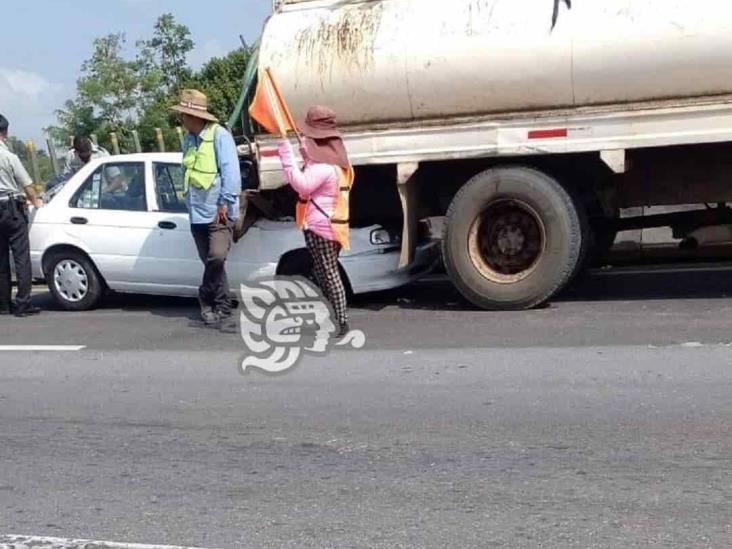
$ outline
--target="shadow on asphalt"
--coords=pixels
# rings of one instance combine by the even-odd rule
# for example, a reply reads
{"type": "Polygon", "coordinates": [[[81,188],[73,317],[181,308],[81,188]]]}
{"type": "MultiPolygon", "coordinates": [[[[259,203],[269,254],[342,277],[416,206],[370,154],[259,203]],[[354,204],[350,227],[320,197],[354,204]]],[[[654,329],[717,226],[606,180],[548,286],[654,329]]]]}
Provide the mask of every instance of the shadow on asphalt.
{"type": "MultiPolygon", "coordinates": [[[[596,270],[581,275],[567,288],[552,300],[554,304],[566,302],[596,302],[692,299],[712,299],[732,297],[732,264],[712,265],[672,265],[660,267],[630,267],[596,270]]],[[[356,296],[350,305],[353,309],[378,310],[395,305],[404,309],[437,310],[441,311],[460,310],[477,310],[465,300],[447,279],[434,277],[397,290],[356,296]]]]}
{"type": "MultiPolygon", "coordinates": [[[[593,271],[583,275],[553,300],[554,304],[566,302],[596,302],[689,299],[711,299],[732,297],[732,263],[711,265],[682,265],[657,268],[641,267],[627,267],[593,271]]],[[[448,280],[441,276],[434,276],[398,289],[353,296],[348,306],[354,310],[379,311],[389,307],[396,307],[407,310],[472,311],[478,310],[465,300],[448,280]]],[[[196,299],[188,298],[110,293],[100,305],[99,310],[146,311],[158,317],[183,319],[195,322],[199,320],[196,299]]],[[[34,293],[34,303],[46,310],[61,311],[49,292],[41,290],[34,293]]]]}
{"type": "MultiPolygon", "coordinates": [[[[111,292],[105,296],[96,310],[101,311],[110,310],[132,312],[138,311],[149,312],[153,315],[168,318],[187,319],[193,321],[199,320],[196,299],[176,297],[143,295],[144,294],[123,294],[111,292]]],[[[73,312],[66,311],[57,304],[52,295],[47,289],[34,288],[33,297],[33,303],[44,310],[74,314],[73,312]]]]}
{"type": "Polygon", "coordinates": [[[626,267],[594,271],[580,277],[557,297],[554,301],[632,301],[686,299],[709,299],[732,297],[732,264],[725,263],[713,265],[675,265],[652,267],[626,267]]]}

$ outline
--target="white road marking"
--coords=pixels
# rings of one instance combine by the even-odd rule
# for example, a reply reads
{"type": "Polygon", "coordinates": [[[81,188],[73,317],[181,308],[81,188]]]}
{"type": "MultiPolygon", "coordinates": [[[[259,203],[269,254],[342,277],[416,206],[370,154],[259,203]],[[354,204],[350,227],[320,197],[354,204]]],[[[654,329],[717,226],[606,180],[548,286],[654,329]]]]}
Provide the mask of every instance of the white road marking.
{"type": "Polygon", "coordinates": [[[0,352],[32,352],[36,351],[43,352],[74,352],[81,351],[87,347],[83,345],[0,345],[0,352]]]}
{"type": "Polygon", "coordinates": [[[90,547],[97,549],[205,549],[200,548],[177,546],[158,545],[112,542],[102,541],[66,539],[35,536],[13,535],[0,535],[0,549],[82,549],[90,547]]]}

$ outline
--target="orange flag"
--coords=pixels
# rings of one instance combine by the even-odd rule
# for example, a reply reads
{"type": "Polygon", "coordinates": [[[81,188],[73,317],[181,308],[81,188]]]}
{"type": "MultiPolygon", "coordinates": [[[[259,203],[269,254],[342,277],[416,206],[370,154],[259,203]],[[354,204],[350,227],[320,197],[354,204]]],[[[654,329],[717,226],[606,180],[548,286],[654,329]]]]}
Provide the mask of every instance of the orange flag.
{"type": "Polygon", "coordinates": [[[249,108],[249,115],[270,133],[286,137],[288,131],[298,132],[289,110],[282,96],[270,69],[266,68],[260,72],[255,96],[249,108]]]}

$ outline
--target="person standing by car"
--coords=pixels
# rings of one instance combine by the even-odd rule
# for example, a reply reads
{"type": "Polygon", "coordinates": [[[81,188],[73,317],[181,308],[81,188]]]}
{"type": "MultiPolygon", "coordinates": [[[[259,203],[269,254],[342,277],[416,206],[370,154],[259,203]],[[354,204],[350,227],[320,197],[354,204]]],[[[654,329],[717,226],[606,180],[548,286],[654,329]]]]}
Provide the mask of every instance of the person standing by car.
{"type": "Polygon", "coordinates": [[[236,145],[232,135],[218,123],[217,117],[208,112],[207,96],[198,90],[183,90],[179,104],[170,108],[179,114],[179,120],[188,132],[184,141],[184,179],[192,233],[200,258],[204,265],[203,280],[198,292],[202,319],[206,325],[216,325],[231,318],[233,306],[229,293],[230,289],[226,275],[225,264],[232,242],[234,225],[239,215],[239,194],[241,190],[241,172],[236,145]]]}
{"type": "Polygon", "coordinates": [[[297,224],[304,232],[305,241],[313,260],[314,272],[319,286],[333,307],[340,329],[338,337],[344,336],[349,332],[346,290],[339,270],[338,257],[342,249],[349,249],[349,194],[355,177],[343,142],[335,121],[335,113],[327,107],[315,106],[309,109],[304,123],[300,129],[305,136],[302,152],[306,166],[302,171],[296,163],[292,146],[288,140],[282,139],[279,143],[279,155],[287,181],[299,196],[297,211],[297,224]]]}
{"type": "MultiPolygon", "coordinates": [[[[108,151],[102,147],[93,143],[89,138],[81,136],[76,136],[73,143],[73,147],[67,155],[65,168],[62,176],[67,179],[73,175],[91,161],[95,159],[109,157],[110,155],[108,151]]],[[[103,192],[110,193],[122,188],[124,183],[120,169],[114,166],[105,169],[105,176],[108,182],[103,192]]]]}
{"type": "Polygon", "coordinates": [[[8,137],[9,121],[0,114],[0,314],[6,315],[12,312],[19,317],[23,317],[38,314],[41,310],[31,305],[32,273],[31,266],[26,198],[37,208],[42,208],[43,202],[36,195],[32,186],[33,182],[17,155],[11,152],[6,143],[8,137]],[[17,279],[17,291],[14,310],[11,305],[11,297],[12,287],[10,261],[10,251],[12,251],[17,279]]]}
{"type": "Polygon", "coordinates": [[[105,149],[93,143],[88,137],[80,136],[75,136],[73,142],[73,146],[68,152],[66,156],[65,166],[62,175],[67,176],[72,175],[93,159],[101,158],[110,156],[109,152],[105,149]]]}

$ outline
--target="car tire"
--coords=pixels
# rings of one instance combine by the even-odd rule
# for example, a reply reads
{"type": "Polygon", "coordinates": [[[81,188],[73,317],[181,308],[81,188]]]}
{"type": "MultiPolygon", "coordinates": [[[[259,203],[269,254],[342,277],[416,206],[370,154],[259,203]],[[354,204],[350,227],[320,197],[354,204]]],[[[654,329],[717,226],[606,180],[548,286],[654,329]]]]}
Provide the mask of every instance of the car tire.
{"type": "Polygon", "coordinates": [[[586,247],[583,220],[571,195],[552,177],[533,169],[522,167],[503,167],[488,170],[478,174],[462,187],[453,200],[448,210],[443,241],[443,255],[447,272],[460,293],[475,306],[488,310],[524,310],[542,305],[566,285],[576,273],[586,247]]]}
{"type": "Polygon", "coordinates": [[[63,309],[69,311],[83,311],[95,308],[104,295],[105,285],[101,276],[93,263],[84,253],[74,250],[65,250],[63,251],[53,252],[45,263],[47,267],[45,273],[47,284],[54,298],[63,309]]]}

